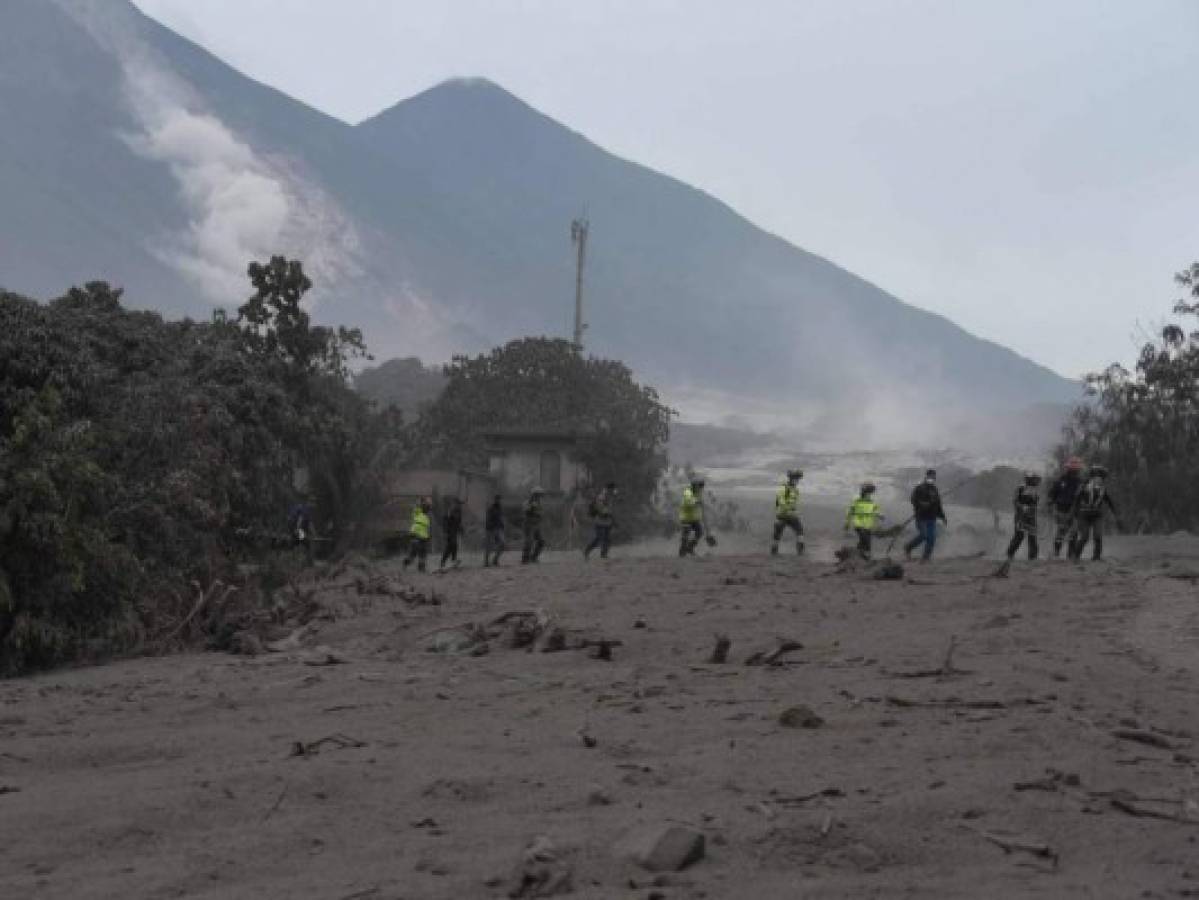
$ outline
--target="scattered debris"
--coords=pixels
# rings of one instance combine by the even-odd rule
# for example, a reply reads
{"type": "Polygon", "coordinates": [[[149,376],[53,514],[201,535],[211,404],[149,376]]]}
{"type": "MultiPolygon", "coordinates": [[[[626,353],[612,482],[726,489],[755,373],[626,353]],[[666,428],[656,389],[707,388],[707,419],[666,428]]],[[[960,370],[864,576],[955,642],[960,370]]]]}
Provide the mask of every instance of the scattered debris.
{"type": "Polygon", "coordinates": [[[1112,731],[1112,735],[1119,739],[1135,742],[1168,750],[1176,749],[1175,743],[1169,739],[1154,732],[1132,728],[1122,728],[1112,731]]]}
{"type": "Polygon", "coordinates": [[[844,790],[836,787],[829,787],[811,793],[792,796],[772,797],[769,802],[776,805],[789,806],[801,805],[819,798],[841,798],[845,796],[844,790]]]}
{"type": "Polygon", "coordinates": [[[878,567],[874,572],[872,577],[876,580],[893,580],[897,581],[903,579],[905,572],[904,568],[901,564],[893,562],[886,562],[878,567]]]}
{"type": "Polygon", "coordinates": [[[614,801],[609,793],[603,788],[597,785],[592,787],[589,791],[587,797],[587,806],[607,806],[612,805],[614,801]]]}
{"type": "Polygon", "coordinates": [[[1051,768],[1047,770],[1047,775],[1043,778],[1013,783],[1013,789],[1019,792],[1030,791],[1037,791],[1056,792],[1063,786],[1078,787],[1081,783],[1081,778],[1075,773],[1064,773],[1051,768]]]}
{"type": "MultiPolygon", "coordinates": [[[[982,699],[978,700],[963,699],[951,697],[943,699],[923,700],[915,700],[892,695],[887,695],[884,700],[888,705],[901,708],[936,708],[959,709],[1009,709],[1009,704],[1003,701],[982,699]]],[[[1025,698],[1021,703],[1028,704],[1034,704],[1040,702],[1025,698]]]]}
{"type": "Polygon", "coordinates": [[[8,794],[13,793],[20,792],[21,788],[13,786],[7,785],[0,785],[0,795],[8,794]]]}
{"type": "Polygon", "coordinates": [[[1109,797],[1109,801],[1113,807],[1129,815],[1140,818],[1152,818],[1184,824],[1199,825],[1199,803],[1182,799],[1174,800],[1158,798],[1142,798],[1125,791],[1115,791],[1109,797]],[[1162,810],[1161,805],[1172,808],[1162,810]]]}
{"type": "Polygon", "coordinates": [[[805,705],[798,705],[785,710],[778,716],[778,723],[784,728],[794,728],[815,729],[821,727],[825,721],[809,707],[805,705]]]}
{"type": "Polygon", "coordinates": [[[1060,856],[1057,850],[1047,843],[1042,841],[1008,836],[963,826],[1004,850],[1005,854],[1017,851],[1031,854],[1037,857],[1049,860],[1053,866],[1057,867],[1060,856]]]}
{"type": "Polygon", "coordinates": [[[957,675],[969,674],[968,670],[962,670],[955,667],[953,659],[957,644],[956,635],[951,635],[942,663],[938,668],[890,673],[892,677],[913,679],[931,677],[939,678],[957,675]]]}
{"type": "Polygon", "coordinates": [[[317,667],[344,664],[348,662],[346,658],[336,653],[326,646],[318,646],[303,658],[302,663],[307,666],[317,667]]]}
{"type": "Polygon", "coordinates": [[[546,836],[538,836],[526,847],[511,879],[511,887],[506,895],[510,898],[546,898],[571,893],[573,889],[573,868],[562,859],[558,850],[546,836]]]}
{"type": "Polygon", "coordinates": [[[331,745],[333,749],[361,748],[366,746],[366,743],[353,738],[341,733],[335,733],[309,743],[297,741],[293,742],[290,756],[313,756],[320,752],[325,745],[331,745]]]}
{"type": "Polygon", "coordinates": [[[705,856],[705,834],[692,828],[678,825],[665,825],[647,828],[630,836],[622,844],[620,853],[650,872],[680,871],[697,862],[705,856]]]}
{"type": "Polygon", "coordinates": [[[758,666],[762,665],[773,666],[781,665],[784,655],[803,649],[803,645],[797,641],[785,639],[780,639],[777,646],[769,651],[759,650],[746,659],[745,665],[752,666],[758,666]]]}
{"type": "Polygon", "coordinates": [[[731,641],[727,635],[717,634],[715,637],[715,644],[709,660],[710,664],[723,664],[727,662],[728,657],[731,647],[731,641]]]}

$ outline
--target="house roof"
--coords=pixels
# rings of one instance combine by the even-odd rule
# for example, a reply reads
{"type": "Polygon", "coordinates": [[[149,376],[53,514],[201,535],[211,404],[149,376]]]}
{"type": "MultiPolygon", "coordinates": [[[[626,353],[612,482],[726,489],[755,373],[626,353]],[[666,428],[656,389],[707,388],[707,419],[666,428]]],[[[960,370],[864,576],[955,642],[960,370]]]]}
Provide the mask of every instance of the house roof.
{"type": "Polygon", "coordinates": [[[549,440],[563,442],[574,442],[588,430],[569,424],[548,424],[528,427],[497,427],[488,429],[482,432],[482,438],[492,442],[541,441],[549,440]]]}

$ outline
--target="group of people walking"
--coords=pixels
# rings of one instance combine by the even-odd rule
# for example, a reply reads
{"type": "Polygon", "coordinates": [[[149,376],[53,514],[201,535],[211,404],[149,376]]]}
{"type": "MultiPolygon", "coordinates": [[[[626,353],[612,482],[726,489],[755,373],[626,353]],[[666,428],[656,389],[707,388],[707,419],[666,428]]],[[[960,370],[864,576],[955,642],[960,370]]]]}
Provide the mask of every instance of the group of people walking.
{"type": "MultiPolygon", "coordinates": [[[[1054,516],[1053,556],[1058,557],[1065,546],[1070,560],[1080,560],[1088,543],[1093,543],[1093,560],[1102,558],[1105,514],[1116,510],[1106,487],[1107,470],[1099,464],[1086,468],[1081,460],[1071,457],[1047,494],[1054,516]]],[[[935,470],[929,469],[910,494],[911,516],[903,523],[885,531],[881,524],[887,519],[875,497],[877,488],[872,482],[863,483],[847,511],[843,530],[857,534],[856,552],[864,559],[871,559],[874,537],[897,536],[906,524],[913,522],[916,534],[904,545],[905,558],[911,560],[918,549],[923,563],[932,559],[938,536],[938,523],[948,525],[935,470]]],[[[1013,497],[1013,535],[1006,551],[1009,564],[1024,544],[1030,560],[1039,558],[1040,476],[1028,471],[1013,497]]],[[[679,557],[693,556],[702,541],[714,546],[705,515],[705,479],[693,474],[682,492],[678,511],[679,557]]],[[[796,554],[804,554],[804,527],[799,515],[799,483],[803,476],[802,469],[789,470],[775,497],[770,553],[777,556],[785,532],[794,532],[796,554]]],[[[609,482],[591,501],[587,509],[594,528],[593,538],[583,550],[585,560],[598,550],[602,559],[609,556],[618,494],[616,483],[609,482]]],[[[544,516],[544,490],[534,487],[523,505],[521,564],[537,564],[546,545],[542,532],[544,516]]],[[[415,562],[419,571],[425,572],[431,543],[432,499],[425,497],[413,509],[405,569],[415,562]]],[[[506,525],[503,497],[496,494],[485,515],[484,567],[497,567],[506,548],[506,525]]],[[[459,566],[459,543],[463,528],[463,503],[452,497],[441,521],[445,543],[439,568],[459,566]]]]}

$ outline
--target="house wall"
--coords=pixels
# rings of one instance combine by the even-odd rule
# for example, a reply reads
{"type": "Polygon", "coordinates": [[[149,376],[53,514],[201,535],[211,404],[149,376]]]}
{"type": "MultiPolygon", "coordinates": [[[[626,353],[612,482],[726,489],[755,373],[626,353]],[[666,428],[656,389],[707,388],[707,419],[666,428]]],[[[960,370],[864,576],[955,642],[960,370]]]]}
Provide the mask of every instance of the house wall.
{"type": "Polygon", "coordinates": [[[503,492],[523,494],[539,484],[551,493],[571,493],[584,481],[585,470],[574,458],[571,445],[546,442],[522,441],[492,448],[490,455],[490,475],[503,492]],[[559,458],[559,476],[556,484],[542,484],[542,455],[547,452],[557,453],[559,458]]]}

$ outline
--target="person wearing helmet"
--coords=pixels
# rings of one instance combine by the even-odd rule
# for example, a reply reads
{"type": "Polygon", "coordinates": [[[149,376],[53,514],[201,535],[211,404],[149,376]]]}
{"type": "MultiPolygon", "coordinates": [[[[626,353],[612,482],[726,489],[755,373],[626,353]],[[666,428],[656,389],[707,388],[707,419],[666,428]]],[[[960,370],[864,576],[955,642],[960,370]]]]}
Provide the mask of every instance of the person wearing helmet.
{"type": "Polygon", "coordinates": [[[1027,539],[1029,560],[1037,560],[1039,553],[1037,529],[1038,525],[1039,489],[1041,481],[1040,475],[1033,472],[1025,472],[1023,484],[1016,489],[1013,500],[1014,508],[1014,533],[1007,549],[1007,558],[1009,562],[1014,559],[1022,543],[1027,539]]]}
{"type": "Polygon", "coordinates": [[[787,474],[786,480],[777,493],[775,500],[775,519],[771,549],[771,555],[778,555],[781,537],[788,527],[796,533],[796,554],[802,554],[804,549],[802,523],[798,516],[798,507],[799,497],[797,485],[804,473],[800,470],[789,470],[787,474]]]}
{"type": "Polygon", "coordinates": [[[1055,532],[1053,542],[1053,557],[1059,558],[1063,545],[1071,546],[1075,535],[1075,525],[1074,502],[1082,483],[1083,461],[1076,456],[1068,459],[1062,472],[1049,489],[1048,499],[1053,509],[1055,524],[1055,532]]]}
{"type": "Polygon", "coordinates": [[[1118,514],[1106,486],[1107,469],[1100,465],[1093,465],[1088,472],[1086,483],[1080,488],[1074,500],[1075,534],[1069,553],[1071,560],[1079,562],[1088,541],[1094,539],[1092,560],[1098,561],[1102,558],[1105,506],[1114,516],[1118,514]]]}
{"type": "Polygon", "coordinates": [[[876,486],[872,483],[868,482],[861,485],[859,496],[851,502],[847,514],[844,530],[847,532],[852,528],[858,536],[858,554],[867,561],[871,558],[873,535],[879,523],[885,518],[880,507],[874,500],[876,486]]]}
{"type": "Polygon", "coordinates": [[[703,496],[705,481],[697,476],[692,476],[688,487],[684,489],[680,506],[679,519],[681,530],[679,557],[693,556],[700,540],[704,537],[704,501],[703,496]]]}
{"type": "Polygon", "coordinates": [[[537,563],[545,544],[541,531],[541,526],[543,519],[543,502],[544,490],[537,486],[531,492],[524,506],[524,541],[521,564],[537,563]]]}
{"type": "Polygon", "coordinates": [[[405,571],[413,561],[417,562],[418,572],[426,572],[426,564],[430,543],[430,530],[431,526],[430,513],[432,509],[432,498],[424,497],[413,507],[409,536],[409,546],[407,555],[402,563],[402,567],[405,571]]]}
{"type": "Polygon", "coordinates": [[[915,549],[923,544],[922,562],[927,562],[931,559],[937,538],[937,520],[948,524],[936,482],[936,470],[930,469],[926,471],[924,480],[914,488],[910,498],[913,508],[913,518],[917,531],[916,536],[905,545],[905,555],[910,560],[915,549]]]}

